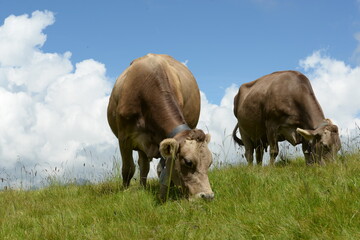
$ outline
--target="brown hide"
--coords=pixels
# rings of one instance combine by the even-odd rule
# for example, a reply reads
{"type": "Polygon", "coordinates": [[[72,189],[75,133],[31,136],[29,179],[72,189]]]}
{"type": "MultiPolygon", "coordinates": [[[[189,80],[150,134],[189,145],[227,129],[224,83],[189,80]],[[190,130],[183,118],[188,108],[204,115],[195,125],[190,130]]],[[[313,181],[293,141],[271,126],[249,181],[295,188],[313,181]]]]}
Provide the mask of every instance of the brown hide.
{"type": "MultiPolygon", "coordinates": [[[[160,157],[159,147],[163,140],[166,139],[173,130],[180,125],[187,124],[191,129],[195,128],[198,122],[200,111],[200,93],[195,79],[188,68],[168,55],[149,54],[133,61],[129,67],[120,75],[116,82],[110,97],[108,108],[108,122],[113,132],[118,139],[122,158],[122,167],[123,183],[126,188],[128,186],[135,170],[132,155],[132,150],[137,150],[139,154],[139,160],[141,184],[145,185],[151,159],[160,157]]],[[[212,193],[211,189],[202,189],[199,187],[195,192],[191,192],[190,195],[195,195],[201,192],[212,193]]],[[[211,158],[206,155],[206,159],[200,158],[192,160],[197,161],[211,162],[211,158]]],[[[181,145],[180,148],[176,149],[177,153],[181,152],[181,145]]],[[[183,183],[184,179],[181,179],[183,186],[187,185],[183,183]]],[[[205,140],[197,143],[203,144],[205,140]]],[[[201,132],[205,135],[201,130],[195,130],[201,132]]]]}
{"type": "Polygon", "coordinates": [[[330,120],[325,119],[323,112],[315,96],[309,81],[303,74],[295,71],[284,71],[273,73],[262,77],[256,80],[242,85],[234,99],[234,114],[239,121],[233,132],[234,140],[239,144],[245,146],[245,156],[249,164],[252,164],[254,149],[256,152],[256,160],[258,164],[262,164],[263,153],[270,145],[270,163],[273,164],[278,153],[278,141],[288,140],[293,146],[302,143],[303,150],[307,164],[315,162],[324,163],[324,160],[333,158],[340,148],[340,140],[337,126],[333,124],[330,120]],[[240,131],[241,139],[236,136],[237,127],[240,131]]]}

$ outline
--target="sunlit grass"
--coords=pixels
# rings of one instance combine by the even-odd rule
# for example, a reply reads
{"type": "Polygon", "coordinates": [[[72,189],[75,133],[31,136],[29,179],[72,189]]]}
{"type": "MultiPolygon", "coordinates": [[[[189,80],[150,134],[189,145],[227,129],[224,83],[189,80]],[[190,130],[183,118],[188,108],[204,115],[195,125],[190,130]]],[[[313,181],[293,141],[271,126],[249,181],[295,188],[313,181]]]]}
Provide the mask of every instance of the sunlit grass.
{"type": "Polygon", "coordinates": [[[10,190],[0,192],[0,239],[360,239],[360,154],[355,153],[341,156],[339,160],[325,166],[305,166],[303,158],[293,159],[286,164],[273,167],[245,166],[224,166],[212,169],[209,175],[212,186],[216,195],[213,202],[198,201],[190,202],[182,198],[178,189],[172,189],[170,200],[162,205],[158,198],[159,188],[158,179],[150,180],[148,188],[144,189],[134,180],[129,189],[122,189],[120,176],[115,176],[101,183],[80,186],[73,184],[64,185],[55,183],[50,187],[32,191],[10,190]]]}

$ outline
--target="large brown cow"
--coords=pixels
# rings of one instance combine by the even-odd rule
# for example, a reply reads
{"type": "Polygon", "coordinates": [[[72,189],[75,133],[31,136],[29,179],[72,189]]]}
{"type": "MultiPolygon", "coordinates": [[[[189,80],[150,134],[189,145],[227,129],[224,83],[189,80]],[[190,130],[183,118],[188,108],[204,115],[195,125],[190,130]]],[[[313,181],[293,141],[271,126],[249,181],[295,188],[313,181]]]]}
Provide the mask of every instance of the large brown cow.
{"type": "Polygon", "coordinates": [[[301,143],[307,165],[316,162],[323,164],[325,160],[332,159],[340,149],[341,145],[337,126],[332,123],[329,119],[325,119],[323,112],[314,94],[313,90],[307,77],[300,73],[295,71],[283,71],[273,73],[262,77],[256,80],[242,85],[234,99],[234,113],[238,120],[238,122],[233,132],[233,138],[238,144],[245,146],[245,156],[249,164],[252,164],[254,150],[256,150],[256,158],[257,164],[261,164],[264,152],[270,144],[270,164],[273,164],[278,154],[278,142],[286,140],[294,146],[301,143]],[[238,127],[242,140],[235,135],[238,127]]]}
{"type": "MultiPolygon", "coordinates": [[[[124,187],[128,187],[135,171],[135,167],[132,155],[133,150],[138,151],[139,158],[138,162],[140,170],[140,183],[145,187],[149,168],[149,162],[154,158],[159,158],[161,154],[167,161],[163,176],[170,176],[173,183],[180,186],[190,198],[197,198],[212,199],[214,195],[209,182],[207,172],[212,162],[212,155],[208,148],[208,144],[211,136],[198,129],[194,129],[198,122],[200,111],[200,93],[195,79],[186,66],[167,55],[149,54],[133,61],[130,65],[119,77],[116,82],[110,97],[107,116],[109,124],[113,132],[118,139],[122,158],[122,174],[124,187]],[[174,156],[173,166],[170,165],[174,156]],[[170,173],[171,167],[174,170],[170,173]]],[[[162,178],[161,191],[163,199],[167,188],[167,180],[162,178]]]]}

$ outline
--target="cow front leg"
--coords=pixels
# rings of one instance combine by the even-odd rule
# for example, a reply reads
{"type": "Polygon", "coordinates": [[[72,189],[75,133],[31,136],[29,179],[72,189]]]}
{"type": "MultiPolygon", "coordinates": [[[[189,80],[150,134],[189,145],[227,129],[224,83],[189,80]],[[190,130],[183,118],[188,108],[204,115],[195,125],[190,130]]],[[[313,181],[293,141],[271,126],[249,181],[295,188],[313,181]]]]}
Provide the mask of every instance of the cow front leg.
{"type": "Polygon", "coordinates": [[[256,159],[257,165],[260,165],[261,167],[263,158],[264,151],[264,147],[261,145],[257,147],[256,150],[256,159]]]}
{"type": "Polygon", "coordinates": [[[160,201],[162,202],[166,202],[167,198],[166,200],[168,187],[167,185],[160,184],[160,194],[159,198],[160,196],[160,201]]]}
{"type": "Polygon", "coordinates": [[[277,142],[278,141],[268,141],[270,142],[269,146],[270,144],[270,165],[273,166],[275,162],[276,158],[279,153],[279,146],[277,142]]]}
{"type": "Polygon", "coordinates": [[[270,143],[270,165],[274,165],[276,158],[277,157],[279,152],[278,144],[276,141],[272,143],[270,143]]]}
{"type": "Polygon", "coordinates": [[[150,162],[145,153],[141,151],[138,151],[139,160],[138,161],[139,166],[140,170],[140,184],[144,187],[146,187],[147,177],[149,170],[150,166],[150,162]]]}
{"type": "Polygon", "coordinates": [[[129,147],[126,143],[126,141],[119,141],[120,150],[122,159],[122,171],[123,185],[126,189],[128,187],[133,176],[135,172],[135,166],[132,154],[132,148],[129,147]]]}
{"type": "Polygon", "coordinates": [[[302,149],[304,154],[306,165],[310,165],[314,164],[315,160],[314,162],[314,157],[312,156],[311,149],[309,143],[304,141],[302,144],[302,149]]]}

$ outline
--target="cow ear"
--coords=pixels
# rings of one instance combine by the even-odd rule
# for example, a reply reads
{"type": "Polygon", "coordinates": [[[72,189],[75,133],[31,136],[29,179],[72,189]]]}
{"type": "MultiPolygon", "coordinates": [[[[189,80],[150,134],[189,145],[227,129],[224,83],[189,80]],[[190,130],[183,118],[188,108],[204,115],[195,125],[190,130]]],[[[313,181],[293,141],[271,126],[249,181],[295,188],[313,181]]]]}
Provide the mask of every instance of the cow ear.
{"type": "Polygon", "coordinates": [[[205,138],[205,142],[208,144],[209,143],[211,139],[211,135],[210,134],[206,134],[205,138]]]}
{"type": "Polygon", "coordinates": [[[173,138],[167,138],[169,139],[164,139],[160,144],[160,149],[159,147],[160,153],[164,158],[166,158],[170,157],[175,156],[175,155],[178,151],[179,147],[179,143],[173,138]]]}
{"type": "Polygon", "coordinates": [[[296,132],[299,134],[303,137],[308,141],[312,141],[315,137],[315,135],[312,130],[307,130],[299,128],[298,129],[297,127],[296,132]]]}

